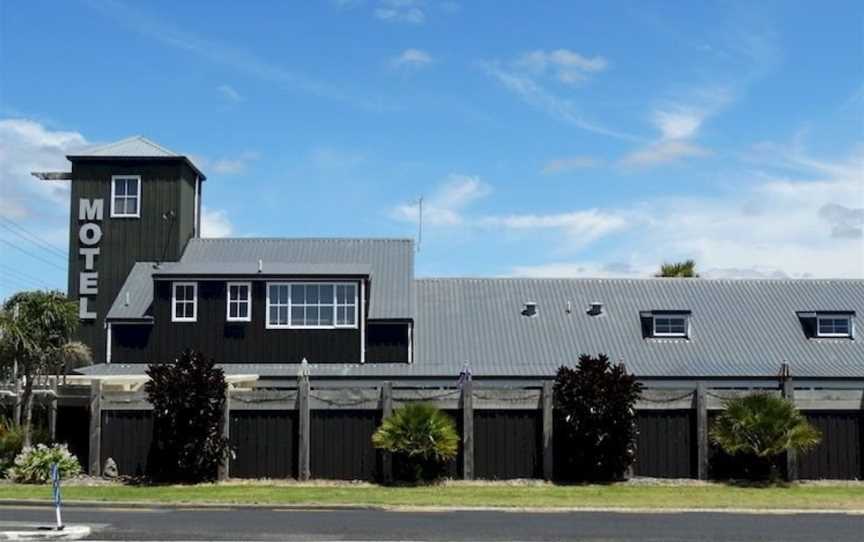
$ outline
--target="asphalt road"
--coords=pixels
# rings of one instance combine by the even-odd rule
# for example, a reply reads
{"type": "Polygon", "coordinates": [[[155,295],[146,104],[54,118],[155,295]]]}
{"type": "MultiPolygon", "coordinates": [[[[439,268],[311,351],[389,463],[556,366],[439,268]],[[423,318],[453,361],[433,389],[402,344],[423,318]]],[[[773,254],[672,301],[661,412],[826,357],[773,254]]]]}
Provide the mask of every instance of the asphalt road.
{"type": "MultiPolygon", "coordinates": [[[[87,524],[93,527],[92,539],[121,539],[368,540],[461,540],[496,541],[512,540],[657,541],[864,541],[864,516],[815,514],[771,515],[712,513],[640,513],[576,512],[536,513],[495,511],[411,512],[356,509],[283,510],[264,508],[214,508],[180,509],[166,507],[144,508],[125,508],[121,506],[77,507],[65,507],[64,520],[71,524],[87,524]]],[[[50,524],[53,520],[53,508],[39,506],[0,506],[0,532],[16,524],[50,524]]]]}

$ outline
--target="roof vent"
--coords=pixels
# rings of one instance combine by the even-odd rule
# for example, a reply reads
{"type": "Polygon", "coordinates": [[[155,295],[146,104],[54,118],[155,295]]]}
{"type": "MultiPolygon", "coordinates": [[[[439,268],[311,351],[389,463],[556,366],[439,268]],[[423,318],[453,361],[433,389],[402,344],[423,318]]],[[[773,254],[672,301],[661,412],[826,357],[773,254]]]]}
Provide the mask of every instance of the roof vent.
{"type": "Polygon", "coordinates": [[[126,291],[128,292],[125,292],[125,306],[129,306],[130,305],[130,301],[131,295],[130,297],[130,292],[126,291]]]}
{"type": "Polygon", "coordinates": [[[263,270],[263,259],[258,258],[258,273],[261,273],[263,270]]]}
{"type": "Polygon", "coordinates": [[[532,301],[524,303],[524,308],[521,313],[524,316],[532,317],[537,315],[537,303],[532,301]]]}
{"type": "Polygon", "coordinates": [[[590,303],[587,313],[592,316],[596,316],[602,314],[603,310],[603,303],[595,301],[590,303]]]}

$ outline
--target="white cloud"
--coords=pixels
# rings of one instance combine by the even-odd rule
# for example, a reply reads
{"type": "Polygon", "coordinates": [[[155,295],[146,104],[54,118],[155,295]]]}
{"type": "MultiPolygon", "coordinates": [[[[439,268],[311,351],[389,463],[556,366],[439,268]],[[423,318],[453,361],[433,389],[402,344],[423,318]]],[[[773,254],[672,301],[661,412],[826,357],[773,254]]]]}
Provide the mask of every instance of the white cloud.
{"type": "MultiPolygon", "coordinates": [[[[623,217],[610,214],[597,209],[591,209],[562,213],[536,214],[479,214],[470,210],[470,205],[492,194],[492,188],[477,177],[453,174],[431,196],[423,201],[423,225],[433,227],[467,227],[486,232],[529,232],[541,230],[562,231],[570,241],[572,246],[588,244],[604,236],[628,227],[623,217]]],[[[396,206],[390,213],[392,218],[403,221],[416,222],[420,215],[420,206],[418,202],[396,206]]]]}
{"type": "Polygon", "coordinates": [[[68,212],[69,184],[63,181],[40,181],[30,175],[34,171],[69,171],[70,165],[65,156],[71,152],[85,147],[89,144],[82,134],[72,131],[56,131],[29,119],[2,119],[0,123],[0,216],[16,220],[36,218],[44,219],[54,217],[59,210],[68,212]]]}
{"type": "MultiPolygon", "coordinates": [[[[491,187],[476,177],[459,174],[452,174],[431,196],[423,201],[423,224],[431,226],[452,226],[466,223],[462,213],[467,206],[491,193],[491,187]]],[[[415,222],[420,218],[420,205],[418,201],[413,203],[398,205],[391,212],[391,217],[399,220],[415,222]]]]}
{"type": "Polygon", "coordinates": [[[514,61],[514,66],[525,70],[534,75],[543,75],[549,72],[554,74],[558,81],[570,85],[580,83],[587,79],[588,74],[603,71],[609,64],[603,56],[596,56],[592,58],[586,57],[574,51],[563,49],[558,49],[551,51],[536,50],[523,54],[514,61]]]}
{"type": "Polygon", "coordinates": [[[244,49],[220,41],[209,39],[172,23],[169,19],[155,16],[140,7],[143,3],[125,3],[114,0],[88,0],[86,3],[100,13],[140,34],[162,45],[274,84],[278,88],[302,92],[318,97],[350,104],[364,110],[379,111],[383,108],[380,100],[363,98],[347,94],[339,85],[320,80],[267,59],[244,49]]]}
{"type": "Polygon", "coordinates": [[[651,268],[639,268],[626,263],[620,263],[604,264],[599,262],[586,261],[582,262],[556,262],[544,264],[516,266],[510,271],[510,276],[521,277],[560,278],[577,278],[581,277],[594,278],[636,278],[650,276],[655,270],[651,268]]]}
{"type": "MultiPolygon", "coordinates": [[[[758,171],[745,173],[749,181],[739,183],[736,189],[725,196],[708,198],[695,196],[651,200],[609,211],[614,216],[626,217],[629,224],[628,235],[613,247],[604,247],[604,256],[610,260],[628,262],[629,269],[615,276],[632,276],[632,271],[647,277],[664,261],[691,258],[696,260],[702,275],[707,278],[818,277],[864,277],[864,161],[864,152],[858,150],[850,159],[831,162],[815,159],[799,151],[785,155],[780,152],[771,157],[772,168],[781,167],[797,171],[795,176],[773,175],[758,171]]],[[[515,266],[512,272],[518,274],[581,276],[580,270],[602,276],[599,263],[563,261],[533,266],[515,266]]],[[[567,229],[560,245],[567,247],[571,241],[567,229]]]]}
{"type": "Polygon", "coordinates": [[[362,163],[366,160],[366,156],[363,152],[326,147],[319,147],[312,150],[310,154],[311,163],[318,168],[334,170],[352,168],[362,163]]]}
{"type": "Polygon", "coordinates": [[[421,24],[425,22],[426,18],[426,9],[425,2],[421,0],[379,0],[378,6],[374,10],[375,17],[381,20],[389,22],[417,24],[421,24]]]}
{"type": "Polygon", "coordinates": [[[621,216],[596,209],[589,209],[562,213],[540,214],[516,214],[485,217],[479,221],[483,225],[517,231],[536,230],[561,230],[569,242],[570,248],[587,245],[600,238],[625,229],[629,226],[628,220],[621,216]]]}
{"type": "Polygon", "coordinates": [[[498,62],[480,64],[486,73],[504,87],[532,107],[560,121],[590,132],[624,140],[634,141],[639,139],[631,135],[614,130],[588,120],[584,117],[576,103],[571,100],[559,96],[549,91],[536,80],[534,75],[527,72],[502,67],[498,62]]]}
{"type": "Polygon", "coordinates": [[[657,109],[653,112],[651,121],[660,134],[658,138],[623,157],[620,164],[630,167],[648,167],[677,161],[686,158],[706,156],[712,154],[711,151],[699,145],[694,141],[706,119],[715,114],[732,99],[727,89],[719,89],[703,89],[696,91],[691,99],[692,103],[673,103],[657,109]]]}
{"type": "Polygon", "coordinates": [[[427,66],[433,62],[432,56],[428,53],[419,49],[410,48],[405,50],[400,54],[392,59],[391,58],[390,65],[394,68],[418,69],[427,66]]]}
{"type": "Polygon", "coordinates": [[[544,165],[542,169],[542,173],[547,174],[555,174],[568,172],[576,170],[594,167],[599,165],[600,161],[594,158],[587,156],[574,156],[572,157],[562,158],[551,160],[544,165]]]}
{"type": "Polygon", "coordinates": [[[237,103],[245,101],[245,98],[235,89],[231,86],[226,84],[221,85],[216,88],[222,95],[230,101],[237,103]]]}
{"type": "Polygon", "coordinates": [[[193,156],[189,158],[202,170],[207,174],[228,175],[234,175],[246,173],[252,162],[257,161],[261,155],[255,151],[244,151],[235,156],[227,156],[215,158],[211,158],[200,156],[193,156]]]}
{"type": "Polygon", "coordinates": [[[218,238],[231,236],[234,230],[232,223],[224,210],[213,209],[203,206],[201,220],[201,236],[208,238],[218,238]]]}
{"type": "Polygon", "coordinates": [[[673,162],[677,160],[689,157],[697,157],[709,155],[710,151],[699,146],[685,141],[675,140],[666,140],[664,139],[648,145],[625,156],[622,160],[622,164],[626,166],[651,166],[673,162]]]}

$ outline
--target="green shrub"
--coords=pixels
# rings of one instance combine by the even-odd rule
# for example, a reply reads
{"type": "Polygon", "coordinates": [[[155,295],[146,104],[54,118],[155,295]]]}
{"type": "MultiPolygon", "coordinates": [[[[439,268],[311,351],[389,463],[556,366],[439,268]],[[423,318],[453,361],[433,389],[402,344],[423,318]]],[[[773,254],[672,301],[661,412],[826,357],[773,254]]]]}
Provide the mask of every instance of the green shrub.
{"type": "Polygon", "coordinates": [[[561,367],[556,376],[554,388],[555,408],[562,414],[564,423],[560,438],[557,433],[555,439],[561,438],[567,451],[566,455],[556,467],[556,477],[565,480],[609,481],[622,479],[626,470],[635,460],[635,442],[637,434],[635,404],[641,393],[641,386],[632,375],[627,373],[623,364],[612,364],[606,355],[601,354],[596,358],[586,355],[582,355],[576,368],[561,367]]]}
{"type": "Polygon", "coordinates": [[[795,407],[792,402],[784,398],[766,393],[757,393],[725,401],[725,410],[717,418],[710,433],[711,440],[727,453],[751,459],[754,465],[749,473],[750,477],[757,478],[769,477],[773,479],[778,477],[776,457],[788,451],[804,452],[816,446],[821,441],[821,435],[795,407]]]}
{"type": "Polygon", "coordinates": [[[65,444],[49,446],[40,444],[35,447],[24,448],[21,453],[16,456],[12,467],[8,469],[7,474],[9,478],[16,482],[23,483],[45,483],[51,480],[51,469],[53,464],[57,463],[61,478],[67,478],[81,474],[81,467],[77,458],[71,454],[65,444]]]}
{"type": "MultiPolygon", "coordinates": [[[[0,418],[0,478],[12,464],[15,458],[23,450],[24,434],[24,430],[22,426],[14,424],[12,420],[7,418],[0,418]]],[[[33,439],[36,444],[47,444],[49,439],[47,431],[43,428],[36,428],[33,432],[33,439]]]]}
{"type": "Polygon", "coordinates": [[[446,414],[432,405],[421,403],[412,403],[397,409],[384,421],[372,437],[373,446],[394,453],[394,463],[397,479],[413,482],[435,479],[442,474],[444,465],[458,455],[459,437],[454,421],[446,414]]]}

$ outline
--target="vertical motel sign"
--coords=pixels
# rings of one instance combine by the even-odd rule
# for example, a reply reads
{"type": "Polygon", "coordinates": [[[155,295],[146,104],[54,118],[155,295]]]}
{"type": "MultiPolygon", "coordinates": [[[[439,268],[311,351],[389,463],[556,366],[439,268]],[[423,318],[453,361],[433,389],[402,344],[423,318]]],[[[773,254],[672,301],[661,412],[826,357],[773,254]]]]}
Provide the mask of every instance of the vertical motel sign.
{"type": "Polygon", "coordinates": [[[91,309],[90,303],[92,299],[88,296],[98,296],[98,273],[95,269],[95,259],[100,253],[99,243],[102,237],[102,229],[99,223],[103,220],[103,199],[88,199],[82,198],[79,202],[79,255],[84,257],[84,267],[79,276],[79,319],[84,320],[95,320],[97,316],[95,309],[91,309]]]}

